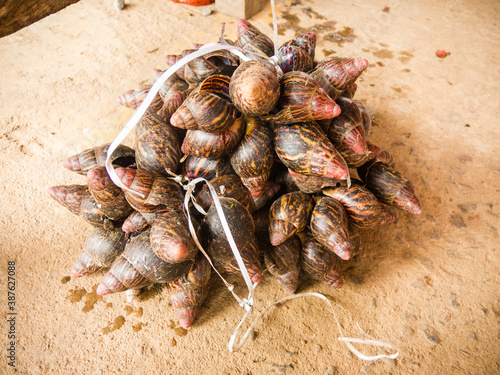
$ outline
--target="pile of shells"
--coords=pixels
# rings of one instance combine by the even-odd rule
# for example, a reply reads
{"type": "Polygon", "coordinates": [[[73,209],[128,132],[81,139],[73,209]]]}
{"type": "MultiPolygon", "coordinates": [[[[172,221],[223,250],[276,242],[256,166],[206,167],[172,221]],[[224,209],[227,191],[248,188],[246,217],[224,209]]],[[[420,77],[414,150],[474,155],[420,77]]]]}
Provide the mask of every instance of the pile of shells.
{"type": "MultiPolygon", "coordinates": [[[[136,127],[134,149],[121,144],[112,154],[112,162],[119,179],[132,190],[123,190],[112,182],[104,165],[109,144],[86,150],[63,161],[63,166],[86,177],[87,184],[49,187],[51,197],[95,227],[71,271],[73,279],[109,267],[97,289],[99,295],[127,291],[132,295],[156,283],[165,284],[182,327],[190,327],[207,295],[212,267],[191,236],[185,209],[190,210],[196,235],[218,272],[241,274],[206,185],[196,188],[190,208],[183,207],[184,188],[172,175],[183,176],[188,179],[203,177],[214,186],[228,224],[251,280],[259,283],[266,267],[288,293],[295,293],[304,279],[318,280],[335,288],[342,288],[341,263],[362,253],[360,229],[396,222],[398,208],[418,215],[422,210],[410,181],[396,170],[391,154],[366,139],[371,129],[371,117],[360,101],[353,99],[357,87],[356,80],[369,64],[364,58],[327,57],[319,62],[315,60],[316,35],[311,31],[280,46],[274,64],[267,59],[274,54],[274,42],[246,20],[238,20],[236,41],[222,41],[241,48],[251,60],[244,62],[227,50],[210,53],[187,63],[166,81],[136,127]]],[[[143,101],[151,86],[147,85],[127,92],[118,99],[121,104],[136,109],[143,101]]],[[[168,67],[201,46],[194,45],[180,55],[167,55],[166,60],[168,67]]]]}

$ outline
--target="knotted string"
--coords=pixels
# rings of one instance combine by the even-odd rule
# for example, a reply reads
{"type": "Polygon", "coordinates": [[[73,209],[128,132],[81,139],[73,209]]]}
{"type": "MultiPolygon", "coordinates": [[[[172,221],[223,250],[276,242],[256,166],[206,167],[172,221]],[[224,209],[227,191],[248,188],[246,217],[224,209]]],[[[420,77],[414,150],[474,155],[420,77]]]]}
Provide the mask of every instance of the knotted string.
{"type": "MultiPolygon", "coordinates": [[[[383,354],[375,356],[367,356],[359,352],[351,343],[365,344],[396,349],[390,344],[378,341],[344,337],[341,327],[331,303],[324,295],[317,293],[304,293],[283,298],[273,303],[258,314],[251,325],[247,330],[238,344],[234,348],[234,343],[240,328],[253,311],[254,299],[254,293],[257,283],[252,283],[250,277],[235,243],[215,189],[209,182],[202,178],[198,178],[191,181],[186,185],[182,184],[183,178],[176,176],[175,180],[186,190],[184,202],[184,210],[188,219],[189,230],[197,246],[207,259],[241,307],[245,308],[245,314],[233,333],[228,344],[229,351],[234,352],[242,346],[253,330],[255,325],[270,308],[289,300],[311,296],[324,300],[330,307],[335,318],[340,334],[339,341],[344,342],[351,351],[360,358],[366,360],[375,360],[383,358],[395,359],[400,353],[389,355],[383,354]],[[209,256],[203,248],[197,237],[191,218],[189,210],[190,199],[201,213],[205,213],[193,198],[193,191],[196,184],[202,181],[206,182],[211,194],[224,231],[249,291],[249,296],[245,299],[240,298],[234,291],[234,286],[224,279],[214,266],[209,256]]],[[[121,143],[135,127],[147,110],[161,87],[174,73],[186,64],[197,58],[216,51],[228,50],[236,55],[243,61],[252,60],[244,54],[242,49],[225,43],[208,43],[193,52],[182,58],[164,72],[153,85],[141,104],[121,131],[108,148],[105,167],[112,181],[123,190],[144,197],[142,193],[133,190],[123,184],[115,171],[111,161],[112,154],[121,143]]],[[[271,0],[273,16],[274,44],[275,55],[268,60],[275,65],[278,74],[283,74],[278,66],[277,48],[277,23],[274,0],[271,0]]]]}

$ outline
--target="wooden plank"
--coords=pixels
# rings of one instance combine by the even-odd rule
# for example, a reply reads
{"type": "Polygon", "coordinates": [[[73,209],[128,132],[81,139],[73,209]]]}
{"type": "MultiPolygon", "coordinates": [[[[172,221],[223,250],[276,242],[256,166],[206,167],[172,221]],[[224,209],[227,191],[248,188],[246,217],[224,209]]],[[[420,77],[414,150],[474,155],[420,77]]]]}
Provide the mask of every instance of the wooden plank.
{"type": "Polygon", "coordinates": [[[46,0],[42,1],[38,0],[2,0],[0,7],[0,37],[2,37],[13,33],[37,21],[70,5],[79,1],[80,0],[46,0]]]}

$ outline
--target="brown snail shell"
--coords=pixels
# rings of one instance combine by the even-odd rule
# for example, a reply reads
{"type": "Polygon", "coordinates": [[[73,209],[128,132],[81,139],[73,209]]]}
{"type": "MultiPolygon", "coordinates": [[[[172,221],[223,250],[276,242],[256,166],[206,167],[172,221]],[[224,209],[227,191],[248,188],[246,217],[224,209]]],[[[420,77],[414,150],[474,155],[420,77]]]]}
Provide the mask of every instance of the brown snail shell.
{"type": "MultiPolygon", "coordinates": [[[[126,92],[117,98],[117,100],[120,104],[129,108],[136,109],[140,106],[144,100],[152,86],[148,84],[149,85],[143,85],[136,89],[130,90],[126,92]]],[[[154,98],[150,106],[153,110],[158,110],[164,105],[163,100],[159,93],[157,93],[154,98]]]]}
{"type": "Polygon", "coordinates": [[[209,77],[202,83],[200,87],[189,95],[183,103],[170,118],[170,123],[176,127],[191,130],[200,130],[212,133],[221,133],[228,130],[240,114],[233,104],[228,100],[227,93],[229,89],[229,77],[222,75],[215,75],[209,77]]]}
{"type": "Polygon", "coordinates": [[[358,168],[358,173],[360,177],[366,185],[381,202],[407,211],[413,214],[419,214],[423,211],[411,181],[405,176],[399,172],[392,169],[387,165],[381,162],[375,161],[371,161],[358,168]]]}
{"type": "Polygon", "coordinates": [[[341,203],[348,214],[348,218],[355,226],[363,228],[373,226],[379,224],[382,205],[374,194],[359,181],[353,179],[350,186],[343,186],[331,187],[323,189],[323,194],[327,196],[335,199],[341,203]]]}
{"type": "MultiPolygon", "coordinates": [[[[245,207],[236,200],[232,198],[220,197],[220,202],[230,230],[252,282],[260,282],[262,278],[262,274],[258,243],[254,233],[255,229],[252,216],[245,207]]],[[[237,262],[230,247],[217,212],[213,204],[208,211],[202,223],[202,229],[205,236],[205,249],[215,262],[215,267],[220,269],[220,271],[225,271],[239,274],[240,270],[237,262]]]]}
{"type": "Polygon", "coordinates": [[[276,246],[267,246],[264,254],[265,264],[271,274],[276,277],[278,282],[282,285],[286,292],[293,294],[297,290],[300,270],[300,256],[302,244],[298,236],[294,235],[282,243],[276,246]]]}
{"type": "Polygon", "coordinates": [[[169,97],[163,104],[161,108],[156,113],[162,118],[165,123],[170,123],[170,118],[177,110],[182,104],[186,98],[188,94],[189,90],[183,92],[177,91],[173,92],[169,97]]]}
{"type": "Polygon", "coordinates": [[[392,156],[389,152],[382,148],[376,145],[371,142],[367,141],[367,147],[369,151],[369,157],[370,161],[379,161],[387,165],[392,169],[396,168],[395,167],[395,163],[394,160],[392,156]]]}
{"type": "Polygon", "coordinates": [[[255,60],[250,60],[239,65],[232,76],[230,82],[230,96],[231,100],[234,104],[243,114],[256,116],[268,114],[276,105],[280,97],[280,86],[275,67],[269,63],[255,60]]]}
{"type": "Polygon", "coordinates": [[[153,283],[164,283],[176,280],[186,274],[191,267],[193,261],[189,260],[179,263],[169,263],[158,257],[154,252],[150,243],[149,231],[145,231],[132,238],[127,244],[122,254],[115,259],[109,271],[103,278],[96,291],[97,295],[105,295],[113,293],[120,292],[130,289],[138,289],[149,285],[153,283]]]}
{"type": "Polygon", "coordinates": [[[166,177],[142,170],[137,170],[129,168],[116,168],[116,172],[122,183],[133,191],[125,190],[125,196],[130,205],[136,210],[145,213],[151,213],[159,211],[182,210],[184,198],[182,188],[173,180],[166,177]],[[139,196],[137,192],[141,193],[144,196],[139,196]]]}
{"type": "Polygon", "coordinates": [[[288,169],[288,173],[297,188],[301,191],[308,194],[314,194],[320,192],[323,188],[331,186],[336,186],[342,182],[339,180],[326,177],[310,176],[300,174],[288,169]]]}
{"type": "Polygon", "coordinates": [[[311,214],[310,229],[315,238],[326,248],[336,254],[341,258],[345,260],[351,259],[352,251],[352,245],[349,241],[350,237],[348,226],[348,217],[346,212],[341,203],[335,199],[328,197],[318,197],[316,204],[311,214]]]}
{"type": "MultiPolygon", "coordinates": [[[[189,228],[187,219],[183,211],[172,210],[172,211],[160,213],[152,224],[150,232],[150,239],[153,250],[157,256],[171,263],[178,263],[190,259],[194,259],[198,250],[198,248],[191,235],[189,228]]],[[[199,225],[194,221],[194,227],[199,229],[199,225]]]]}
{"type": "Polygon", "coordinates": [[[267,127],[263,122],[254,117],[246,117],[246,132],[239,144],[231,154],[231,164],[235,172],[240,176],[243,183],[250,191],[254,197],[259,197],[263,192],[267,181],[270,175],[274,159],[273,136],[273,131],[267,127]]]}
{"type": "Polygon", "coordinates": [[[314,280],[320,280],[326,284],[338,289],[342,288],[343,282],[340,272],[340,261],[338,257],[320,243],[316,239],[311,233],[307,233],[304,239],[301,255],[301,261],[302,271],[314,280]]]}
{"type": "Polygon", "coordinates": [[[291,71],[302,71],[306,72],[313,69],[316,43],[316,36],[314,32],[308,32],[283,44],[278,50],[278,57],[279,65],[283,73],[291,71]]]}
{"type": "Polygon", "coordinates": [[[369,157],[367,151],[362,115],[357,105],[350,99],[342,97],[336,100],[341,109],[340,115],[332,119],[327,131],[327,135],[329,139],[343,157],[347,164],[352,167],[356,167],[365,163],[369,157]]]}
{"type": "Polygon", "coordinates": [[[158,213],[144,213],[137,211],[133,211],[125,220],[122,225],[122,230],[126,233],[135,233],[144,231],[150,228],[151,225],[155,218],[157,217],[158,213]]]}
{"type": "MultiPolygon", "coordinates": [[[[357,106],[361,114],[363,126],[365,133],[366,138],[370,135],[372,127],[372,115],[369,111],[368,107],[365,107],[362,102],[358,100],[354,100],[354,102],[357,106]]],[[[372,113],[374,112],[370,110],[372,113]]]]}
{"type": "MultiPolygon", "coordinates": [[[[245,186],[237,175],[224,175],[215,178],[210,181],[216,192],[218,197],[227,197],[236,199],[252,214],[256,209],[253,198],[249,190],[245,186]]],[[[213,202],[212,196],[207,186],[205,184],[196,196],[196,202],[207,212],[213,202]]]]}
{"type": "Polygon", "coordinates": [[[101,228],[96,228],[86,240],[82,250],[71,270],[70,275],[72,278],[76,278],[88,275],[97,271],[102,268],[109,267],[116,258],[123,251],[125,244],[125,234],[121,229],[108,230],[101,228]]]}
{"type": "Polygon", "coordinates": [[[180,145],[178,141],[177,134],[173,127],[168,124],[156,113],[150,112],[144,115],[140,120],[136,130],[136,139],[135,143],[137,168],[168,176],[168,171],[174,173],[177,169],[181,156],[180,145]]]}
{"type": "Polygon", "coordinates": [[[210,158],[188,155],[182,167],[182,174],[189,178],[195,178],[202,177],[208,180],[211,180],[216,177],[229,174],[235,174],[230,162],[230,158],[226,156],[219,158],[210,158]]]}
{"type": "Polygon", "coordinates": [[[188,130],[180,150],[185,154],[201,157],[212,158],[220,158],[230,153],[237,146],[244,134],[245,130],[245,122],[239,117],[225,133],[209,133],[199,130],[188,130]]]}
{"type": "Polygon", "coordinates": [[[99,208],[87,185],[59,185],[59,186],[48,187],[48,193],[53,199],[76,215],[82,218],[89,223],[98,227],[104,225],[106,218],[99,209],[99,208]]]}
{"type": "Polygon", "coordinates": [[[249,22],[243,19],[239,19],[237,23],[237,40],[236,45],[242,48],[246,53],[250,53],[252,55],[258,55],[254,57],[265,55],[269,57],[274,54],[274,44],[270,38],[249,22]]]}
{"type": "MultiPolygon", "coordinates": [[[[67,158],[62,161],[62,165],[67,169],[82,175],[86,175],[89,170],[101,166],[105,166],[106,158],[108,149],[111,143],[107,143],[100,146],[84,150],[79,153],[67,158]]],[[[120,144],[115,150],[111,156],[111,160],[112,164],[124,167],[132,166],[135,162],[135,151],[130,147],[120,144]]]]}
{"type": "Polygon", "coordinates": [[[113,183],[108,174],[105,167],[98,167],[87,171],[87,182],[90,192],[94,198],[99,209],[108,219],[116,221],[123,219],[129,215],[133,210],[131,206],[129,205],[121,188],[113,183]]]}
{"type": "MultiPolygon", "coordinates": [[[[164,102],[168,100],[172,94],[179,91],[182,92],[187,90],[189,86],[187,82],[179,77],[179,76],[174,74],[167,79],[161,86],[158,92],[161,98],[164,102]]],[[[155,68],[154,73],[154,77],[155,81],[159,79],[164,72],[164,71],[155,68]]],[[[161,107],[159,108],[155,108],[155,111],[158,111],[161,107]]]]}
{"type": "Polygon", "coordinates": [[[329,97],[325,90],[320,87],[318,83],[312,76],[307,73],[298,71],[292,71],[285,74],[279,78],[280,86],[280,95],[278,103],[278,108],[283,108],[275,115],[266,116],[266,120],[274,122],[276,124],[290,124],[294,123],[330,119],[339,115],[341,110],[335,101],[329,97]]]}
{"type": "Polygon", "coordinates": [[[301,192],[292,192],[283,195],[273,202],[269,210],[269,237],[272,245],[276,246],[282,243],[296,233],[303,231],[309,225],[310,216],[314,206],[314,200],[308,195],[301,192]]]}
{"type": "Polygon", "coordinates": [[[332,99],[336,99],[340,96],[342,92],[350,86],[368,66],[368,60],[361,58],[345,58],[331,56],[320,61],[311,74],[327,92],[332,99]]]}
{"type": "Polygon", "coordinates": [[[301,124],[283,125],[278,126],[275,130],[274,138],[275,150],[282,163],[288,168],[293,171],[300,174],[344,180],[349,176],[348,168],[344,160],[316,123],[302,123],[301,124]]]}
{"type": "Polygon", "coordinates": [[[165,284],[165,288],[170,296],[173,306],[176,312],[181,327],[187,329],[192,325],[199,311],[202,304],[206,298],[208,293],[208,284],[211,273],[211,268],[209,262],[203,255],[199,254],[196,258],[191,268],[187,274],[176,280],[165,284]]]}

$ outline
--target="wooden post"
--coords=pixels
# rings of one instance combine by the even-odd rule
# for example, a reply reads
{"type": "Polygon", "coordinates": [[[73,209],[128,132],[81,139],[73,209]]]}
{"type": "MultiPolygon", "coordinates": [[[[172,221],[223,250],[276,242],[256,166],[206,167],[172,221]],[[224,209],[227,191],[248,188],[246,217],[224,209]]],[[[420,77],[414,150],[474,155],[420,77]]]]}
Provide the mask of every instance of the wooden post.
{"type": "Polygon", "coordinates": [[[216,0],[215,2],[216,10],[222,13],[238,18],[249,19],[254,15],[262,10],[268,2],[268,0],[216,0]]]}

